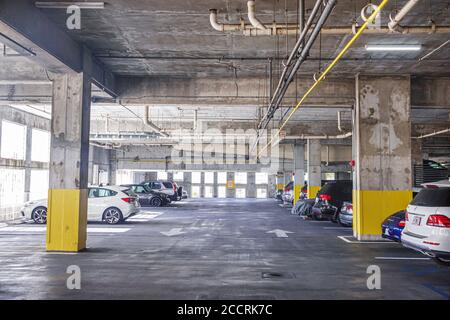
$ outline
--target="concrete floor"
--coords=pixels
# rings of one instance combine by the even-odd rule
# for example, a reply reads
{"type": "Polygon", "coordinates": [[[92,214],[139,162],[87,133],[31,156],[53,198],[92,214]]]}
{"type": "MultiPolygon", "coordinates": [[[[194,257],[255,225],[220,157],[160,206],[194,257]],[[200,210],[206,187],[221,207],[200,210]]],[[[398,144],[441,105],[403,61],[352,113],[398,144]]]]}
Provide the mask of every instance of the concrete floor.
{"type": "Polygon", "coordinates": [[[303,221],[282,208],[274,200],[190,199],[167,208],[152,209],[126,223],[112,228],[96,223],[89,225],[88,251],[77,254],[50,254],[45,252],[45,228],[29,224],[0,228],[0,299],[450,299],[450,269],[441,267],[396,243],[355,244],[346,242],[337,236],[351,236],[351,229],[339,228],[328,222],[303,221]],[[82,289],[70,291],[66,287],[66,268],[70,265],[79,265],[82,273],[82,289]],[[368,265],[379,265],[382,273],[382,290],[367,290],[368,265]],[[287,238],[279,238],[268,231],[280,229],[292,232],[287,238]],[[261,275],[266,272],[277,273],[282,276],[266,279],[261,275]],[[379,257],[390,258],[408,258],[421,260],[383,260],[379,257]]]}

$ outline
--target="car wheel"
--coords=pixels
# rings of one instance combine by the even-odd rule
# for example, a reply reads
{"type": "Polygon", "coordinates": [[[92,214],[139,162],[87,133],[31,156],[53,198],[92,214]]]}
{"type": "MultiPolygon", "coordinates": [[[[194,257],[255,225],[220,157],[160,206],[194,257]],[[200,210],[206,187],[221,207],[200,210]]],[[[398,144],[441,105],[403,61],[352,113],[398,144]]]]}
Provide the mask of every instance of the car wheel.
{"type": "Polygon", "coordinates": [[[433,258],[434,261],[438,264],[442,266],[449,267],[450,267],[450,260],[445,260],[441,258],[433,258]]]}
{"type": "Polygon", "coordinates": [[[152,199],[150,203],[152,205],[150,206],[156,207],[160,207],[162,206],[162,202],[161,198],[157,197],[156,197],[152,199]]]}
{"type": "Polygon", "coordinates": [[[43,207],[37,207],[32,211],[32,215],[31,216],[33,221],[37,224],[46,224],[47,218],[47,208],[43,207]]]}
{"type": "Polygon", "coordinates": [[[123,216],[121,211],[117,208],[114,207],[106,209],[103,215],[103,220],[108,224],[114,225],[117,224],[123,220],[123,216]]]}

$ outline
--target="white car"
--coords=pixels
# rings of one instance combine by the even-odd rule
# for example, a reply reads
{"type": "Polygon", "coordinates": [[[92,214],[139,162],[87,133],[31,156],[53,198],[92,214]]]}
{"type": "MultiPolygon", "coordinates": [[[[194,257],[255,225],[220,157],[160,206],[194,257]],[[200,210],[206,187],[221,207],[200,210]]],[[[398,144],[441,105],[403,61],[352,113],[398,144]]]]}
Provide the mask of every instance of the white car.
{"type": "Polygon", "coordinates": [[[446,180],[441,182],[423,184],[424,187],[407,208],[406,219],[406,224],[402,234],[402,244],[406,247],[413,249],[433,258],[436,262],[446,265],[450,265],[450,181],[446,180]]]}
{"type": "MultiPolygon", "coordinates": [[[[130,189],[121,187],[110,186],[106,187],[90,187],[88,191],[88,221],[104,221],[109,224],[116,224],[127,219],[140,211],[140,205],[137,197],[130,189]]],[[[47,199],[41,200],[27,202],[21,210],[22,217],[27,220],[32,220],[38,224],[45,224],[47,220],[47,199]]]]}

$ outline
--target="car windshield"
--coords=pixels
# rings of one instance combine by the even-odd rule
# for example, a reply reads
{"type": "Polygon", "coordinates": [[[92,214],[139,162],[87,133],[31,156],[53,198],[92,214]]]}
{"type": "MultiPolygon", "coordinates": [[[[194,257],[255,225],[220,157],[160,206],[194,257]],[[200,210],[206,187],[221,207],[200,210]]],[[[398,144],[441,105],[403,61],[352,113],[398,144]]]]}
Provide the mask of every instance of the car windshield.
{"type": "Polygon", "coordinates": [[[429,207],[450,207],[450,188],[438,188],[436,189],[422,189],[419,193],[414,199],[411,203],[411,205],[429,207]]]}
{"type": "Polygon", "coordinates": [[[131,197],[135,197],[136,195],[132,190],[128,188],[129,189],[122,189],[121,191],[127,195],[131,197]]]}

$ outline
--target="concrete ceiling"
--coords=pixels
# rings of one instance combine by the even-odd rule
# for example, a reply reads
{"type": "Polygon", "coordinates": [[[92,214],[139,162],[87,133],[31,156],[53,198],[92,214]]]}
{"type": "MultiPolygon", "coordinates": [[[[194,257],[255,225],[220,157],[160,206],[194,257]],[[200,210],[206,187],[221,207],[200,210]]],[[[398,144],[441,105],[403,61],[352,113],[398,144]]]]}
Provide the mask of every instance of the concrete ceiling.
{"type": "MultiPolygon", "coordinates": [[[[275,70],[281,67],[281,60],[291,49],[295,41],[295,36],[285,37],[245,37],[240,32],[230,33],[222,33],[214,30],[209,23],[209,8],[219,9],[219,21],[237,23],[241,16],[246,19],[246,0],[203,0],[189,1],[167,0],[109,0],[104,10],[82,10],[82,30],[68,31],[75,40],[88,45],[99,58],[115,73],[121,75],[215,76],[234,77],[236,67],[237,75],[265,75],[268,64],[266,59],[271,57],[276,59],[275,70]]],[[[436,34],[406,35],[392,34],[390,35],[364,35],[353,47],[335,69],[333,73],[352,74],[356,72],[375,73],[448,74],[450,67],[450,47],[444,48],[422,63],[417,63],[417,59],[449,39],[447,34],[436,34]],[[423,44],[422,52],[397,53],[369,53],[365,51],[364,44],[382,44],[423,44]]],[[[421,1],[404,20],[403,25],[429,26],[430,17],[438,25],[450,25],[450,12],[448,0],[421,1]]],[[[318,40],[311,52],[310,61],[304,64],[300,70],[300,74],[313,74],[319,69],[319,58],[323,59],[321,63],[322,67],[327,64],[329,59],[334,58],[350,37],[343,35],[323,35],[320,53],[318,40]]],[[[273,21],[273,16],[279,22],[287,22],[295,23],[297,19],[297,1],[287,1],[288,15],[285,14],[285,2],[277,0],[257,0],[257,14],[262,21],[269,23],[273,21]]],[[[356,17],[361,25],[359,13],[362,7],[367,4],[367,0],[340,0],[325,26],[351,26],[356,17]]],[[[65,28],[67,14],[62,9],[42,9],[60,28],[65,28]]],[[[389,13],[397,7],[401,7],[407,0],[392,1],[382,14],[382,24],[387,25],[389,13]]],[[[314,1],[306,0],[308,10],[312,8],[314,1]]]]}

